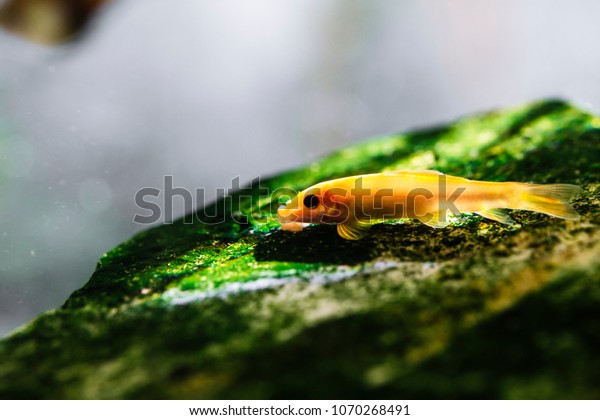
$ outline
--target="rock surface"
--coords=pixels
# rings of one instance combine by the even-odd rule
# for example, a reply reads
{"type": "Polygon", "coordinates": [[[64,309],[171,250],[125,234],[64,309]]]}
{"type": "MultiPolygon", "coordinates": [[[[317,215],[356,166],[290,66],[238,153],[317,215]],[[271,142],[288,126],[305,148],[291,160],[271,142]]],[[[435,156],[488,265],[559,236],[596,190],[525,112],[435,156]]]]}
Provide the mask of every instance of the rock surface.
{"type": "Polygon", "coordinates": [[[349,147],[306,167],[265,180],[174,223],[145,231],[104,255],[90,281],[60,308],[44,314],[0,342],[0,398],[600,398],[600,250],[598,225],[600,221],[600,119],[559,100],[551,100],[471,117],[434,129],[384,137],[349,147]],[[332,226],[314,226],[295,234],[280,231],[272,214],[289,188],[300,190],[323,179],[399,168],[430,169],[481,180],[579,184],[585,191],[573,204],[583,217],[572,222],[523,211],[510,212],[517,225],[507,226],[472,215],[463,215],[445,229],[434,230],[413,220],[374,225],[362,241],[343,241],[332,226]],[[264,196],[261,188],[277,192],[264,196]]]}

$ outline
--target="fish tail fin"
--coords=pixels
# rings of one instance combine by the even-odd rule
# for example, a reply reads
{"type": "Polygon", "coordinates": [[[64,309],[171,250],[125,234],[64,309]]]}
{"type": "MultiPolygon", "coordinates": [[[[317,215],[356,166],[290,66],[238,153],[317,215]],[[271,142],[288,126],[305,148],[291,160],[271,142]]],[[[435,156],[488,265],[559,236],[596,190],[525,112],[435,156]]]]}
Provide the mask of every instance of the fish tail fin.
{"type": "Polygon", "coordinates": [[[546,185],[528,184],[521,184],[522,186],[519,209],[528,210],[542,213],[561,218],[573,220],[578,219],[580,216],[574,208],[568,203],[583,191],[579,186],[568,184],[550,184],[546,185]]]}

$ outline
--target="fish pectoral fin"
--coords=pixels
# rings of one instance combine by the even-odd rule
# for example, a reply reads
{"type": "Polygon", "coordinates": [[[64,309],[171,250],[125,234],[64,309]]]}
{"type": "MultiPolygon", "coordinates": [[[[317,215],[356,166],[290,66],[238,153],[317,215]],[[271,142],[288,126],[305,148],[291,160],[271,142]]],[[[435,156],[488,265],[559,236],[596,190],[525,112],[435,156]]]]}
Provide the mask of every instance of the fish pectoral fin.
{"type": "Polygon", "coordinates": [[[430,227],[435,228],[445,228],[450,223],[447,215],[445,213],[443,219],[441,212],[436,212],[434,213],[429,213],[425,215],[417,218],[419,221],[425,224],[430,227]]]}
{"type": "Polygon", "coordinates": [[[356,240],[360,239],[365,236],[370,224],[366,222],[358,220],[352,220],[341,223],[337,225],[337,231],[339,235],[345,239],[350,240],[356,240]]]}
{"type": "Polygon", "coordinates": [[[510,217],[504,210],[500,209],[491,209],[487,210],[482,210],[475,213],[485,218],[490,219],[504,224],[511,225],[515,223],[510,217]]]}

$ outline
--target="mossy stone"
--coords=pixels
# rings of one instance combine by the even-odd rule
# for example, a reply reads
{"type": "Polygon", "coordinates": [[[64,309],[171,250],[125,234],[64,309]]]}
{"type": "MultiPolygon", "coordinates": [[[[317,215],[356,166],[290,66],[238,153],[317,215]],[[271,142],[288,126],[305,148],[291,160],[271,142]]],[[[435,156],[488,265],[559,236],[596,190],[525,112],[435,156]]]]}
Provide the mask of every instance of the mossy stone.
{"type": "Polygon", "coordinates": [[[0,342],[0,397],[9,398],[569,398],[600,398],[600,232],[600,119],[560,100],[546,100],[510,109],[478,114],[438,128],[374,139],[341,150],[307,166],[256,183],[174,223],[147,230],[105,254],[88,284],[71,296],[61,308],[47,312],[0,342]],[[332,226],[313,226],[296,234],[280,231],[273,213],[289,189],[299,190],[320,181],[341,176],[398,169],[431,169],[479,180],[580,184],[585,192],[573,203],[582,218],[572,222],[523,211],[510,212],[517,224],[509,227],[466,213],[448,227],[438,231],[411,220],[374,225],[362,241],[343,241],[332,226]],[[264,188],[277,193],[264,195],[264,188]]]}

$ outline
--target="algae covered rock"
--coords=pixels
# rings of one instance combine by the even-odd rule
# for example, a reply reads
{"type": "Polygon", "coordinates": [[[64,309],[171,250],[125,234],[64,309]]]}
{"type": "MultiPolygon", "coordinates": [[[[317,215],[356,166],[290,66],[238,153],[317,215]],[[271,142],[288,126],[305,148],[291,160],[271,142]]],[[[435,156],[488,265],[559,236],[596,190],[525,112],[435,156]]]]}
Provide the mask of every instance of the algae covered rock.
{"type": "Polygon", "coordinates": [[[104,255],[91,279],[60,308],[44,314],[0,343],[0,397],[14,398],[600,398],[600,250],[598,225],[600,201],[600,119],[561,101],[552,100],[469,117],[439,128],[378,138],[342,150],[308,166],[254,184],[178,221],[143,232],[104,255]],[[447,228],[435,230],[411,220],[375,224],[364,239],[349,242],[338,237],[334,226],[313,226],[295,234],[281,231],[273,213],[288,193],[329,178],[401,168],[430,169],[478,180],[579,184],[585,192],[573,203],[582,218],[571,222],[521,210],[510,213],[517,223],[510,227],[472,215],[462,215],[447,228]]]}

